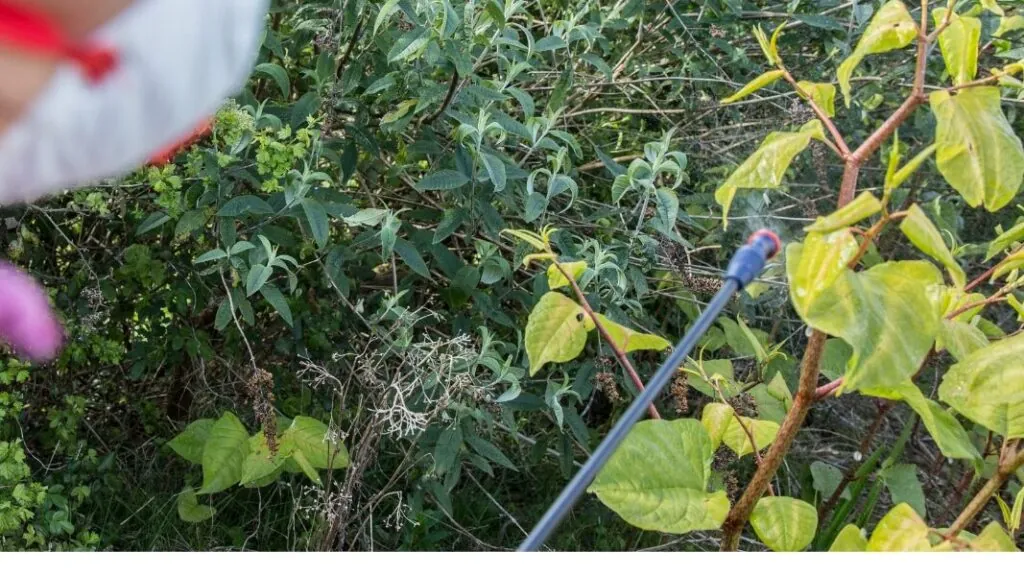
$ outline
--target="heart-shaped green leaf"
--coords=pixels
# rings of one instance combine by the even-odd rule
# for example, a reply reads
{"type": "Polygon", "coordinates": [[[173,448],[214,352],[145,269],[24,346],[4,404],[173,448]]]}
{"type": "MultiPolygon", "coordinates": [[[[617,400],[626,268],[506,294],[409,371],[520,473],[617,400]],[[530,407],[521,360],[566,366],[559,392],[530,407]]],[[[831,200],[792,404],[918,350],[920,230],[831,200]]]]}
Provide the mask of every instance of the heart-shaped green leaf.
{"type": "Polygon", "coordinates": [[[706,491],[711,472],[710,468],[713,455],[711,440],[701,424],[692,418],[671,421],[651,420],[637,423],[588,490],[629,523],[643,529],[679,534],[697,530],[718,529],[728,513],[729,501],[724,491],[710,493],[706,491]]]}
{"type": "Polygon", "coordinates": [[[788,497],[768,497],[758,500],[750,517],[750,522],[760,540],[774,551],[786,552],[803,550],[811,543],[816,533],[818,517],[817,512],[813,506],[804,501],[788,497]]]}

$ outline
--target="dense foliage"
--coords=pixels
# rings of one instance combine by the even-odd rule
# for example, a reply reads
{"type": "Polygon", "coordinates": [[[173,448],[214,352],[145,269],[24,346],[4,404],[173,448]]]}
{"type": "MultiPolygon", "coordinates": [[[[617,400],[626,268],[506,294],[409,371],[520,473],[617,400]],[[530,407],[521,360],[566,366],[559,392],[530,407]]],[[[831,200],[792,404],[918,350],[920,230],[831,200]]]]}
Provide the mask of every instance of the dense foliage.
{"type": "Polygon", "coordinates": [[[257,65],[247,89],[218,112],[212,133],[165,165],[143,168],[125,179],[68,192],[37,205],[4,207],[3,249],[47,285],[71,336],[60,360],[42,367],[0,359],[0,549],[425,550],[514,548],[719,287],[720,269],[751,231],[770,226],[789,246],[760,280],[735,298],[646,420],[638,425],[549,546],[556,549],[1001,550],[1020,546],[1024,449],[1024,217],[1017,197],[1024,175],[1019,112],[1024,96],[1024,4],[1012,1],[755,1],[276,0],[257,65]]]}

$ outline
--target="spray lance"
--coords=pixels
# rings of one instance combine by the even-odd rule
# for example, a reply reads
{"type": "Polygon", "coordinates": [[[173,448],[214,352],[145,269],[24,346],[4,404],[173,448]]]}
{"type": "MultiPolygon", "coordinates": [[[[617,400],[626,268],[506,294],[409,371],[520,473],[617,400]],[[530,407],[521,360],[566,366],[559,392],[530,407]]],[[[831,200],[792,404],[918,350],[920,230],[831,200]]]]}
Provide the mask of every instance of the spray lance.
{"type": "Polygon", "coordinates": [[[733,296],[760,275],[766,265],[781,249],[781,242],[778,236],[770,230],[762,229],[751,235],[746,244],[739,249],[730,261],[725,272],[722,286],[690,329],[676,346],[667,360],[662,364],[641,393],[629,406],[621,418],[561,493],[520,546],[518,551],[537,551],[550,536],[603,468],[627,435],[630,430],[673,377],[679,367],[733,296]]]}

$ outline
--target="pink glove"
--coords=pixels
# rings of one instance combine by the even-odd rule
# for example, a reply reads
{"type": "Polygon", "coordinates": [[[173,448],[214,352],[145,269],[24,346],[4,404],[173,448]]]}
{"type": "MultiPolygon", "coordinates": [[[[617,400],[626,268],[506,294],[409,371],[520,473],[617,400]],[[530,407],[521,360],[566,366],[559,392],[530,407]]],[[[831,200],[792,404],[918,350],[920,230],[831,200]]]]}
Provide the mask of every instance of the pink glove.
{"type": "Polygon", "coordinates": [[[59,352],[64,340],[63,328],[51,308],[48,297],[40,284],[31,277],[7,262],[0,260],[0,338],[14,349],[17,354],[32,361],[43,362],[53,360],[59,352]]]}

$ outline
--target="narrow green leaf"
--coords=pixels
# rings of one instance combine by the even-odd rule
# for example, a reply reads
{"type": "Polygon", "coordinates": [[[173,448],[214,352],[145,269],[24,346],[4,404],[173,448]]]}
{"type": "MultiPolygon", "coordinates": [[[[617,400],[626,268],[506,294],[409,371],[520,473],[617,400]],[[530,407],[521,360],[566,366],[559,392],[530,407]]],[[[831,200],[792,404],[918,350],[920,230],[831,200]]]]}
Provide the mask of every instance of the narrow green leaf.
{"type": "Polygon", "coordinates": [[[313,237],[317,244],[321,249],[326,247],[330,232],[327,213],[323,206],[318,200],[307,197],[302,200],[302,207],[304,212],[313,237]]]}
{"type": "Polygon", "coordinates": [[[366,226],[373,227],[379,225],[384,218],[388,215],[388,210],[375,208],[367,208],[359,211],[351,216],[343,218],[348,226],[366,226]]]}
{"type": "Polygon", "coordinates": [[[396,238],[394,248],[395,253],[408,265],[413,272],[425,278],[430,278],[430,273],[426,263],[415,246],[410,242],[402,238],[396,238]]]}
{"type": "Polygon", "coordinates": [[[479,454],[488,460],[513,471],[517,471],[516,467],[498,447],[486,440],[477,436],[466,437],[466,442],[479,454]]]}
{"type": "Polygon", "coordinates": [[[744,86],[734,94],[720,101],[721,104],[729,104],[740,100],[765,87],[770,85],[784,76],[784,72],[780,70],[772,70],[762,74],[744,86]]]}
{"type": "Polygon", "coordinates": [[[470,182],[469,178],[460,172],[453,170],[441,170],[427,175],[416,184],[416,188],[421,191],[438,190],[451,190],[459,188],[470,182]]]}
{"type": "Polygon", "coordinates": [[[387,0],[381,7],[375,20],[374,25],[374,35],[376,35],[379,29],[390,17],[393,14],[398,10],[399,0],[387,0]]]}
{"type": "Polygon", "coordinates": [[[966,281],[966,275],[946,245],[941,234],[917,204],[913,204],[909,209],[899,228],[916,247],[945,266],[949,272],[956,286],[962,288],[966,281]]]}
{"type": "Polygon", "coordinates": [[[290,83],[287,71],[281,65],[270,62],[267,62],[256,65],[255,72],[267,75],[275,81],[281,93],[282,97],[287,99],[290,94],[290,83]]]}
{"type": "Polygon", "coordinates": [[[990,242],[989,247],[986,253],[985,261],[989,261],[994,257],[1015,244],[1024,240],[1024,222],[1020,222],[1008,230],[1000,234],[997,238],[990,242]]]}
{"type": "Polygon", "coordinates": [[[220,249],[214,249],[204,253],[195,260],[193,264],[200,264],[221,259],[227,257],[228,255],[224,250],[220,249]]]}
{"type": "Polygon", "coordinates": [[[547,36],[534,43],[534,51],[541,52],[552,51],[569,47],[565,40],[558,36],[547,36]]]}
{"type": "Polygon", "coordinates": [[[1014,15],[1001,18],[999,25],[994,35],[995,37],[1000,38],[1009,33],[1017,30],[1024,29],[1024,16],[1015,13],[1014,15]]]}
{"type": "Polygon", "coordinates": [[[846,228],[881,211],[883,205],[869,192],[864,192],[845,206],[825,217],[818,217],[814,224],[805,228],[806,232],[828,233],[842,228],[846,228]]]}
{"type": "Polygon", "coordinates": [[[267,302],[280,314],[282,318],[289,326],[293,326],[293,319],[289,304],[278,288],[272,284],[264,284],[259,290],[267,302]]]}
{"type": "Polygon", "coordinates": [[[461,448],[463,443],[463,437],[460,429],[457,427],[447,428],[440,433],[433,451],[434,465],[434,472],[438,474],[443,474],[453,469],[456,463],[461,448]]]}
{"type": "Polygon", "coordinates": [[[506,168],[504,162],[496,156],[485,153],[481,155],[486,170],[496,192],[500,192],[505,189],[507,180],[506,173],[506,168]]]}
{"type": "Polygon", "coordinates": [[[264,286],[271,276],[273,272],[273,268],[262,264],[256,264],[248,272],[246,280],[246,296],[251,296],[260,290],[264,286]]]}
{"type": "Polygon", "coordinates": [[[905,165],[887,176],[885,183],[886,190],[890,191],[896,189],[920,167],[937,149],[937,145],[932,144],[919,153],[905,165]]]}
{"type": "Polygon", "coordinates": [[[158,229],[170,220],[170,218],[165,212],[156,212],[151,214],[137,227],[136,232],[137,235],[143,235],[150,231],[158,229]]]}
{"type": "Polygon", "coordinates": [[[242,195],[229,200],[217,211],[217,216],[225,218],[236,217],[250,214],[257,215],[271,214],[274,212],[271,206],[265,201],[258,197],[250,195],[242,195]]]}

